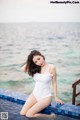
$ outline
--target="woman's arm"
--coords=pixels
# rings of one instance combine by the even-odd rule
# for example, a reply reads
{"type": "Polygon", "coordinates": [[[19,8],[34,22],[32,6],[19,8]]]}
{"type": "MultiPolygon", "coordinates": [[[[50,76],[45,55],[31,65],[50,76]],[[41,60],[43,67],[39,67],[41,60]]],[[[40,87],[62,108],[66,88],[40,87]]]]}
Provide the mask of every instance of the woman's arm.
{"type": "Polygon", "coordinates": [[[26,72],[28,71],[27,64],[25,64],[21,67],[21,71],[26,72]]]}
{"type": "Polygon", "coordinates": [[[57,96],[57,87],[56,74],[56,66],[54,65],[52,69],[53,79],[52,80],[52,84],[54,93],[54,97],[56,102],[59,103],[63,104],[62,100],[60,100],[57,96]]]}
{"type": "Polygon", "coordinates": [[[53,77],[52,81],[52,85],[54,93],[54,98],[58,97],[57,96],[57,87],[56,74],[56,66],[53,66],[52,71],[53,77]]]}

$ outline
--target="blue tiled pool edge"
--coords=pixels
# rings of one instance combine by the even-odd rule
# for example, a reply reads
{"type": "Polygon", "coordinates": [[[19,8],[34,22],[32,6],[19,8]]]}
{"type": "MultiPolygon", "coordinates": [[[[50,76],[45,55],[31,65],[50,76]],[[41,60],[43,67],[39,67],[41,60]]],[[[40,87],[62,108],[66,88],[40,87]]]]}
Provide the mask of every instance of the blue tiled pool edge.
{"type": "MultiPolygon", "coordinates": [[[[80,106],[76,106],[71,104],[66,104],[62,105],[60,104],[52,103],[51,106],[49,106],[40,112],[42,113],[51,114],[51,113],[55,113],[59,115],[68,116],[74,118],[80,118],[80,106]]],[[[0,89],[0,98],[3,99],[13,102],[19,104],[23,105],[28,97],[27,95],[22,93],[8,90],[0,89]]]]}

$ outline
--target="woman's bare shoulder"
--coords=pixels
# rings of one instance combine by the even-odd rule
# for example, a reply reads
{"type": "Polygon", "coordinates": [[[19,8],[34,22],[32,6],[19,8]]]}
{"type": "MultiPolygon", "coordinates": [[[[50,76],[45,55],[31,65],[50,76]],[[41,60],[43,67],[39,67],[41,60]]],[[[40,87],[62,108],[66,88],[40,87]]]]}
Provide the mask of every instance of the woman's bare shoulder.
{"type": "Polygon", "coordinates": [[[52,64],[48,64],[50,65],[50,73],[53,74],[56,70],[56,65],[52,64]]]}
{"type": "Polygon", "coordinates": [[[50,67],[53,69],[57,68],[56,67],[56,65],[54,64],[50,64],[50,67]]]}

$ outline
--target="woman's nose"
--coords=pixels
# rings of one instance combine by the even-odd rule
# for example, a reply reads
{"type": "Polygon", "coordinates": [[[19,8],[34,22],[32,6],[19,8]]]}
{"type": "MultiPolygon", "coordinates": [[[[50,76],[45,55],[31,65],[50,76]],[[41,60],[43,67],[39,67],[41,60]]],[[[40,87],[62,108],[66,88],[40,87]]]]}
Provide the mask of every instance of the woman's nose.
{"type": "Polygon", "coordinates": [[[41,62],[38,62],[39,65],[41,65],[41,62]]]}

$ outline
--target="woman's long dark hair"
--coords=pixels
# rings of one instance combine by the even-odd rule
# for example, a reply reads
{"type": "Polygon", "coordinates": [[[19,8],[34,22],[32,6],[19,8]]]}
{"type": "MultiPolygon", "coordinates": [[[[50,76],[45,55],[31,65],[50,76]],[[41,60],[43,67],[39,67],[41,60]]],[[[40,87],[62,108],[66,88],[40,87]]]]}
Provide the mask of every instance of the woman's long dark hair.
{"type": "Polygon", "coordinates": [[[33,57],[39,55],[43,57],[45,61],[45,57],[39,52],[40,51],[35,50],[31,51],[31,52],[28,56],[28,58],[26,62],[28,70],[28,74],[33,77],[34,74],[36,73],[40,73],[41,71],[41,66],[36,65],[33,61],[33,57]]]}

